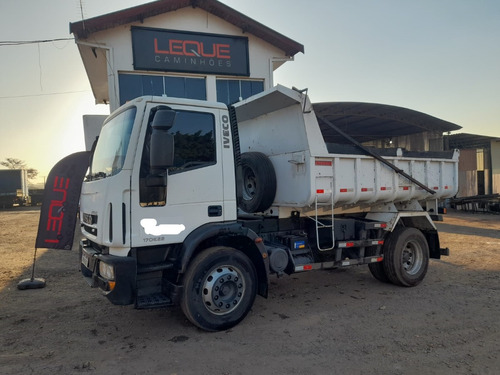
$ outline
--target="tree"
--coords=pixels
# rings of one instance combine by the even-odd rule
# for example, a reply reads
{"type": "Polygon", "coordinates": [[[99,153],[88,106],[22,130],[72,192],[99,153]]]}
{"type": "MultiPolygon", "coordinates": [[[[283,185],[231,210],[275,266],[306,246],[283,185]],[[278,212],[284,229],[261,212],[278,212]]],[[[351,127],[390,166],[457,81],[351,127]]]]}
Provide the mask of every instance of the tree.
{"type": "Polygon", "coordinates": [[[5,160],[0,162],[0,166],[1,165],[8,168],[9,169],[26,169],[27,173],[28,179],[32,180],[33,179],[38,175],[38,170],[31,168],[27,168],[27,167],[26,163],[22,160],[14,158],[6,158],[5,160]]]}

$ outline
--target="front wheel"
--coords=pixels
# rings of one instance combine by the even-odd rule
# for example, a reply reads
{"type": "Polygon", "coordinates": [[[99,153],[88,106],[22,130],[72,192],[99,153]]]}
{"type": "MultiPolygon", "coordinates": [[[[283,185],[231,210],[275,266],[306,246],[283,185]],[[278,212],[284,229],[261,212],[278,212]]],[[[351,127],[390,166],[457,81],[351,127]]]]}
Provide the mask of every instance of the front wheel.
{"type": "Polygon", "coordinates": [[[201,328],[208,331],[216,331],[231,328],[243,320],[251,308],[255,299],[257,287],[257,281],[256,272],[253,264],[247,256],[240,251],[233,248],[219,246],[210,248],[197,255],[189,266],[184,278],[184,287],[181,305],[183,312],[192,323],[201,328]]]}
{"type": "Polygon", "coordinates": [[[415,228],[411,228],[399,227],[390,234],[384,244],[384,255],[383,266],[385,275],[393,284],[410,287],[418,285],[424,278],[427,272],[429,260],[429,249],[427,241],[425,237],[421,231],[415,228]]]}

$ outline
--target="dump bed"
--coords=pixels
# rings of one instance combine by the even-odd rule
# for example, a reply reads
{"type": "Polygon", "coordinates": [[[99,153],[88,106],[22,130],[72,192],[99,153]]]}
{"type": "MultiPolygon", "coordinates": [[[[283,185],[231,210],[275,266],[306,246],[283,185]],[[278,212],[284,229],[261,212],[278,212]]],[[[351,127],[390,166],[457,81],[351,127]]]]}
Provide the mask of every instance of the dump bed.
{"type": "Polygon", "coordinates": [[[325,143],[312,106],[307,96],[279,85],[271,90],[252,97],[235,105],[240,138],[241,152],[256,151],[266,154],[273,163],[277,178],[277,192],[273,206],[299,207],[309,207],[316,204],[335,207],[378,204],[386,202],[401,202],[413,200],[440,199],[452,197],[458,192],[458,151],[444,152],[410,152],[400,149],[375,150],[382,158],[421,183],[422,187],[399,174],[393,169],[346,141],[346,144],[329,144],[325,143]]]}

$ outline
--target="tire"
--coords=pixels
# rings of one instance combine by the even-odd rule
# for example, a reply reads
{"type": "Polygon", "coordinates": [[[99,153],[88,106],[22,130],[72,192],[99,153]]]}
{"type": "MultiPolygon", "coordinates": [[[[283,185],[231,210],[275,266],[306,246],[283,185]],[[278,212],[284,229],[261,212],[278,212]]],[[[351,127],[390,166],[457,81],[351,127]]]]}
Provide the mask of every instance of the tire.
{"type": "Polygon", "coordinates": [[[233,248],[219,246],[210,248],[197,255],[189,266],[184,278],[184,284],[181,307],[186,317],[195,325],[202,329],[209,331],[217,331],[231,328],[243,320],[250,310],[254,302],[257,289],[257,278],[254,266],[250,259],[240,251],[233,248]]]}
{"type": "Polygon", "coordinates": [[[268,157],[261,153],[257,152],[248,152],[241,155],[242,175],[243,184],[242,189],[242,198],[240,204],[240,208],[247,213],[261,212],[267,210],[273,203],[276,193],[276,176],[274,168],[268,157]]]}
{"type": "Polygon", "coordinates": [[[372,263],[368,264],[369,269],[373,277],[378,280],[385,283],[389,283],[391,282],[387,276],[384,269],[384,265],[383,262],[375,262],[377,263],[372,263]]]}
{"type": "Polygon", "coordinates": [[[427,272],[429,260],[429,249],[427,241],[425,237],[421,231],[415,228],[411,228],[399,227],[392,232],[384,243],[384,258],[383,265],[385,273],[390,282],[396,285],[411,287],[418,285],[424,278],[427,272]]]}

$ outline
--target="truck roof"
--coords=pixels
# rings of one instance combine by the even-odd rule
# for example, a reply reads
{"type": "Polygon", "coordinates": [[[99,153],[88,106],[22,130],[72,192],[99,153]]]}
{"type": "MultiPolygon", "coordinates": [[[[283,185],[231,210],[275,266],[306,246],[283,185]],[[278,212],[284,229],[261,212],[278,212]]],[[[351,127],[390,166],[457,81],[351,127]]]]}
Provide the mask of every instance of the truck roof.
{"type": "Polygon", "coordinates": [[[189,106],[208,108],[227,109],[227,107],[224,103],[202,100],[172,97],[146,95],[130,100],[127,104],[133,105],[135,103],[139,103],[143,101],[156,102],[167,105],[170,104],[174,105],[189,106]]]}

